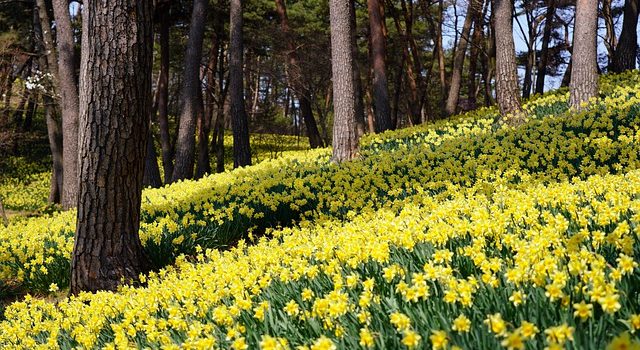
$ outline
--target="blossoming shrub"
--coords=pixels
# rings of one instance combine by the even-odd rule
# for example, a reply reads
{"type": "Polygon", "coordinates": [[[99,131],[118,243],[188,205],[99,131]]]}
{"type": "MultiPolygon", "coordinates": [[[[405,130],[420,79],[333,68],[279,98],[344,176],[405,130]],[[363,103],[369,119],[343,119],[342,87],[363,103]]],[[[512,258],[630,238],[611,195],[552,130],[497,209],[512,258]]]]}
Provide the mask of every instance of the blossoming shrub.
{"type": "MultiPolygon", "coordinates": [[[[397,210],[403,206],[403,200],[424,192],[443,200],[464,195],[469,189],[490,195],[498,184],[515,188],[536,183],[587,177],[596,174],[618,173],[638,168],[640,145],[640,85],[605,85],[612,86],[588,111],[536,117],[540,110],[565,103],[566,95],[555,94],[535,99],[526,108],[532,112],[530,121],[521,128],[494,127],[492,109],[487,109],[450,121],[441,122],[412,131],[399,131],[364,140],[363,159],[338,166],[328,163],[329,150],[317,150],[289,155],[250,167],[210,176],[198,181],[186,181],[144,192],[141,238],[156,266],[168,265],[180,254],[194,254],[196,247],[208,248],[225,246],[254,233],[263,234],[269,227],[288,226],[300,220],[343,219],[352,214],[386,208],[397,210]]],[[[0,261],[0,278],[29,285],[32,290],[45,292],[53,282],[64,288],[68,283],[67,278],[57,279],[68,270],[72,235],[72,214],[53,215],[47,223],[30,222],[0,230],[0,248],[12,252],[0,261]]],[[[629,78],[632,83],[639,79],[629,78]]]]}
{"type": "Polygon", "coordinates": [[[9,348],[177,348],[288,349],[300,346],[304,349],[413,348],[457,346],[476,349],[562,348],[591,349],[604,348],[608,342],[628,346],[637,340],[629,335],[640,329],[640,273],[636,259],[640,251],[640,170],[621,175],[605,175],[547,185],[533,184],[517,189],[500,186],[489,196],[479,193],[440,202],[425,192],[406,199],[402,211],[383,209],[354,216],[350,222],[329,221],[273,231],[273,239],[264,238],[249,247],[242,242],[227,252],[212,250],[199,253],[192,263],[181,257],[176,265],[148,276],[146,288],[125,287],[117,293],[84,294],[54,303],[29,297],[11,305],[5,312],[6,320],[0,324],[0,345],[9,348]]]}

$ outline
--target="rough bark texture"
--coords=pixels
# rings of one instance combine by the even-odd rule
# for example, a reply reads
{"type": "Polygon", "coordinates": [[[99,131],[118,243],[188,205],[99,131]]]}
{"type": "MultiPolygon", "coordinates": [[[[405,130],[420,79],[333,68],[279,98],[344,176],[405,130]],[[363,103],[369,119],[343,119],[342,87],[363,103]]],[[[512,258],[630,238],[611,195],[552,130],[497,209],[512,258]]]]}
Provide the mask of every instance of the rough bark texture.
{"type": "Polygon", "coordinates": [[[451,80],[447,100],[445,106],[445,111],[447,115],[451,115],[455,113],[457,108],[459,97],[462,78],[462,73],[466,52],[470,37],[472,23],[478,4],[478,0],[470,0],[462,30],[460,39],[455,51],[451,80]]]}
{"type": "Polygon", "coordinates": [[[248,122],[244,101],[243,76],[243,39],[242,28],[243,24],[242,11],[242,0],[231,0],[230,15],[230,33],[229,56],[229,81],[230,107],[233,135],[233,148],[234,168],[251,165],[251,157],[248,122]]]}
{"type": "Polygon", "coordinates": [[[626,0],[624,10],[623,28],[614,54],[612,67],[614,72],[620,72],[631,69],[635,69],[638,51],[637,34],[638,17],[640,12],[639,0],[626,0]]]}
{"type": "Polygon", "coordinates": [[[370,28],[370,35],[371,61],[373,77],[372,82],[372,102],[375,119],[375,132],[381,132],[394,128],[391,119],[391,111],[389,101],[389,96],[387,84],[386,67],[385,61],[386,57],[385,48],[386,44],[383,29],[383,17],[379,0],[367,0],[370,28]]]}
{"type": "Polygon", "coordinates": [[[578,0],[576,6],[576,18],[573,41],[572,62],[572,66],[570,86],[570,103],[573,108],[582,109],[582,104],[587,102],[591,98],[597,96],[598,88],[597,45],[597,26],[598,6],[597,1],[587,0],[578,0]]]}
{"type": "Polygon", "coordinates": [[[331,55],[332,61],[332,72],[334,104],[333,143],[333,161],[340,162],[354,158],[358,152],[358,134],[356,118],[356,91],[353,68],[354,59],[352,45],[352,32],[351,13],[352,9],[350,1],[338,0],[330,0],[331,55]]]}
{"type": "Polygon", "coordinates": [[[80,82],[80,177],[76,235],[72,261],[71,284],[71,293],[76,294],[83,291],[114,290],[123,282],[137,282],[140,273],[145,272],[149,266],[138,235],[144,161],[147,143],[148,124],[151,107],[152,29],[151,2],[144,0],[86,1],[83,9],[82,54],[80,82]]]}
{"type": "Polygon", "coordinates": [[[299,58],[297,53],[296,44],[291,32],[288,19],[285,0],[275,0],[276,10],[280,20],[280,26],[287,42],[287,72],[289,83],[298,97],[300,109],[300,113],[304,121],[311,148],[316,148],[324,146],[316,121],[314,117],[311,102],[310,91],[305,85],[303,75],[299,63],[299,58]]]}
{"type": "Polygon", "coordinates": [[[74,48],[73,30],[71,26],[68,0],[52,0],[56,26],[56,31],[58,58],[58,80],[62,120],[64,169],[62,203],[64,209],[77,206],[78,192],[78,143],[79,103],[78,88],[75,69],[76,65],[76,54],[74,48]]]}
{"type": "Polygon", "coordinates": [[[549,57],[549,47],[555,14],[555,0],[548,0],[547,10],[545,16],[545,21],[542,40],[542,44],[539,63],[538,61],[536,84],[535,89],[535,94],[542,94],[544,91],[545,81],[549,57]]]}
{"type": "Polygon", "coordinates": [[[168,113],[168,101],[169,71],[170,64],[169,53],[169,13],[167,8],[158,10],[160,14],[159,25],[160,69],[157,88],[158,90],[156,102],[158,111],[157,119],[159,127],[160,142],[162,150],[162,159],[164,174],[164,183],[170,183],[173,175],[173,148],[171,144],[171,138],[169,130],[168,113]]]}
{"type": "Polygon", "coordinates": [[[200,68],[200,64],[202,57],[202,49],[204,34],[204,28],[208,4],[208,0],[194,0],[188,40],[185,58],[185,64],[182,89],[180,98],[182,107],[175,154],[175,163],[172,181],[176,181],[184,179],[188,179],[193,178],[195,157],[195,134],[199,105],[199,96],[201,95],[200,68]]]}
{"type": "Polygon", "coordinates": [[[513,9],[513,3],[509,0],[495,0],[494,16],[496,65],[496,96],[498,105],[502,116],[512,115],[506,121],[513,125],[520,123],[519,116],[522,111],[519,98],[518,78],[516,69],[515,48],[512,29],[513,25],[512,15],[513,9]]]}

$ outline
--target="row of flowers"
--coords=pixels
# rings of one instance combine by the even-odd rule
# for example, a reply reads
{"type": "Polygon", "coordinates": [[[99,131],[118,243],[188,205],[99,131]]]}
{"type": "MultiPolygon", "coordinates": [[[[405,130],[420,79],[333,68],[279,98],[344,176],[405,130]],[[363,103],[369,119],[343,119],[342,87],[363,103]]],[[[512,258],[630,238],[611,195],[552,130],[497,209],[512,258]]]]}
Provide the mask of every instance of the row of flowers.
{"type": "Polygon", "coordinates": [[[116,293],[84,294],[54,303],[31,297],[11,305],[5,312],[6,320],[0,323],[0,346],[18,349],[74,348],[231,349],[280,349],[435,348],[513,349],[536,348],[605,348],[625,349],[639,345],[634,335],[640,327],[640,275],[637,259],[640,249],[640,170],[621,175],[592,176],[587,180],[566,181],[549,185],[531,184],[518,189],[500,186],[489,196],[482,193],[441,201],[424,192],[404,200],[402,211],[383,209],[353,216],[349,222],[330,220],[320,223],[307,222],[297,227],[274,230],[250,246],[241,240],[236,247],[224,252],[212,249],[198,252],[192,260],[182,257],[172,266],[144,277],[146,288],[124,287],[116,293]]]}

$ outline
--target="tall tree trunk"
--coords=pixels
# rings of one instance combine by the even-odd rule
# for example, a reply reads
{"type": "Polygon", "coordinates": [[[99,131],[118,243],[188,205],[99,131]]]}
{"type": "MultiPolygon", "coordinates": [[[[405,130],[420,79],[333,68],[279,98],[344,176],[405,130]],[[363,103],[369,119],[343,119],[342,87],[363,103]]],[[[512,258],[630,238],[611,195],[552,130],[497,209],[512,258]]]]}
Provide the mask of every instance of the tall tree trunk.
{"type": "Polygon", "coordinates": [[[576,16],[573,41],[572,62],[572,66],[570,88],[570,103],[573,108],[578,109],[582,109],[582,104],[588,102],[590,98],[597,96],[598,90],[597,46],[597,27],[598,5],[597,1],[587,0],[577,0],[576,9],[576,16]]]}
{"type": "MultiPolygon", "coordinates": [[[[61,122],[56,112],[55,101],[45,93],[43,96],[45,120],[47,127],[47,132],[52,159],[52,172],[48,202],[51,203],[60,204],[63,184],[63,168],[62,133],[61,122]]],[[[49,25],[45,18],[40,17],[39,12],[41,3],[36,2],[37,9],[34,9],[34,32],[36,52],[40,53],[39,64],[41,70],[46,71],[51,71],[52,67],[56,65],[55,57],[47,55],[45,53],[44,37],[42,29],[42,24],[49,25]]]]}
{"type": "Polygon", "coordinates": [[[445,105],[447,97],[447,93],[448,89],[446,77],[446,67],[444,50],[443,41],[443,27],[443,15],[444,9],[443,0],[438,0],[438,30],[436,36],[436,49],[438,57],[439,76],[441,88],[441,105],[443,109],[445,105]]]}
{"type": "Polygon", "coordinates": [[[615,28],[614,20],[612,12],[612,0],[602,0],[602,4],[601,15],[604,21],[606,31],[604,43],[607,50],[608,63],[607,67],[611,69],[613,58],[615,53],[615,49],[617,45],[616,39],[615,28]]]}
{"type": "Polygon", "coordinates": [[[484,34],[483,30],[484,26],[483,20],[484,14],[480,9],[484,0],[482,0],[478,5],[478,11],[474,11],[473,28],[473,34],[471,39],[471,43],[469,65],[469,76],[467,85],[469,106],[471,109],[475,109],[477,104],[477,88],[476,81],[478,58],[482,45],[484,34]]]}
{"type": "MultiPolygon", "coordinates": [[[[157,117],[159,128],[160,141],[162,152],[162,160],[164,175],[164,183],[170,183],[173,175],[173,150],[169,128],[168,114],[169,72],[170,65],[169,36],[169,15],[168,8],[163,8],[158,10],[160,14],[159,23],[159,37],[160,59],[160,69],[157,88],[158,90],[156,102],[158,113],[157,117]]],[[[167,6],[166,3],[162,6],[167,6]]]]}
{"type": "Polygon", "coordinates": [[[535,90],[536,95],[544,93],[545,80],[547,72],[549,57],[549,47],[553,26],[556,9],[555,0],[548,0],[547,10],[545,16],[545,25],[543,33],[541,51],[537,69],[537,74],[535,90]]]}
{"type": "Polygon", "coordinates": [[[175,163],[172,181],[176,181],[184,179],[188,179],[193,178],[195,157],[195,132],[199,107],[198,104],[199,100],[197,96],[201,95],[200,64],[202,57],[202,49],[208,0],[194,0],[190,26],[189,35],[185,57],[185,65],[183,83],[181,91],[181,102],[182,108],[180,116],[180,123],[178,133],[178,138],[175,147],[175,163]]]}
{"type": "Polygon", "coordinates": [[[231,0],[230,15],[230,32],[229,63],[230,107],[233,135],[233,148],[234,168],[251,165],[251,156],[248,121],[244,103],[243,74],[243,35],[242,31],[243,23],[243,19],[242,0],[231,0]]]}
{"type": "Polygon", "coordinates": [[[56,25],[56,31],[58,58],[58,80],[62,118],[64,169],[62,203],[64,209],[77,206],[78,194],[78,144],[79,104],[78,87],[76,77],[76,55],[74,47],[73,31],[70,20],[69,5],[68,0],[52,0],[53,8],[56,25]]]}
{"type": "Polygon", "coordinates": [[[513,19],[512,15],[513,9],[513,4],[511,0],[495,0],[494,7],[495,14],[494,21],[496,46],[495,50],[496,54],[496,96],[498,104],[503,119],[509,115],[511,116],[505,120],[512,125],[519,125],[522,121],[522,110],[520,105],[517,73],[515,55],[515,48],[513,36],[513,19]]]}
{"type": "MultiPolygon", "coordinates": [[[[211,169],[209,151],[209,137],[212,120],[215,124],[214,107],[216,104],[215,100],[216,88],[216,78],[218,63],[218,57],[220,49],[220,35],[217,31],[212,34],[211,46],[205,75],[206,77],[206,85],[205,106],[203,116],[207,116],[200,121],[200,125],[198,139],[198,157],[196,169],[196,175],[199,179],[206,173],[211,173],[211,169]]],[[[216,135],[216,130],[214,125],[213,143],[215,143],[216,135]]],[[[219,22],[219,18],[216,18],[216,22],[219,22]]]]}
{"type": "Polygon", "coordinates": [[[357,155],[359,146],[358,144],[359,136],[356,117],[356,89],[354,77],[354,54],[352,37],[354,28],[351,18],[353,9],[350,1],[338,0],[330,0],[329,6],[330,10],[331,48],[334,107],[333,140],[333,154],[332,159],[335,163],[352,159],[357,155]]]}
{"type": "Polygon", "coordinates": [[[315,119],[313,115],[310,92],[306,86],[302,72],[298,62],[299,58],[296,44],[290,29],[285,0],[275,0],[276,8],[280,21],[280,26],[287,42],[287,58],[288,60],[287,69],[289,84],[296,93],[299,101],[301,117],[304,121],[311,148],[323,147],[324,143],[322,139],[315,119]]]}
{"type": "Polygon", "coordinates": [[[636,67],[637,53],[638,55],[637,30],[638,18],[640,11],[639,0],[626,0],[624,10],[623,26],[619,41],[613,57],[613,72],[621,72],[625,70],[633,69],[636,67]]]}
{"type": "Polygon", "coordinates": [[[147,146],[148,123],[151,109],[152,31],[151,1],[141,0],[87,1],[83,10],[82,55],[80,82],[80,174],[77,225],[71,268],[71,294],[77,294],[82,291],[115,290],[120,284],[138,281],[139,275],[149,269],[149,263],[138,236],[144,162],[147,146]]]}
{"type": "Polygon", "coordinates": [[[456,111],[458,103],[462,78],[462,72],[467,48],[470,38],[471,28],[478,6],[478,0],[470,0],[462,30],[461,37],[459,41],[458,46],[455,51],[451,80],[447,99],[445,107],[445,111],[447,115],[453,115],[456,111]]]}
{"type": "Polygon", "coordinates": [[[385,49],[386,43],[383,29],[383,25],[384,16],[381,12],[381,5],[379,0],[367,0],[370,28],[370,33],[371,63],[373,75],[372,84],[372,102],[375,119],[375,132],[380,132],[395,128],[391,121],[391,113],[389,101],[389,96],[387,84],[386,67],[385,61],[386,57],[385,49]]]}

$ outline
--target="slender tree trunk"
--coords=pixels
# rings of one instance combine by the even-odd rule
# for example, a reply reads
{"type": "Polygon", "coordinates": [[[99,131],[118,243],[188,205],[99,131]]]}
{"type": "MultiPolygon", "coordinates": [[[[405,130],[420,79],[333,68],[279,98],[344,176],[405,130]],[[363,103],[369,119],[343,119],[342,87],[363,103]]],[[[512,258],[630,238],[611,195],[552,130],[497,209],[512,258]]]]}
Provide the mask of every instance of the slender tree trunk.
{"type": "Polygon", "coordinates": [[[477,102],[477,92],[476,81],[478,58],[481,48],[484,34],[483,29],[483,12],[479,10],[485,0],[482,0],[478,5],[478,11],[474,11],[473,28],[473,34],[471,39],[471,43],[469,65],[469,76],[467,85],[469,105],[471,109],[475,109],[477,102]]]}
{"type": "Polygon", "coordinates": [[[62,205],[65,209],[77,206],[78,194],[78,140],[79,106],[78,88],[76,74],[76,55],[74,46],[73,31],[71,24],[69,9],[69,4],[67,0],[52,0],[53,9],[56,22],[56,31],[58,58],[58,79],[60,99],[60,103],[62,114],[64,173],[64,181],[62,197],[62,205]]]}
{"type": "Polygon", "coordinates": [[[367,0],[370,26],[370,33],[371,63],[373,75],[372,84],[372,102],[375,119],[375,131],[379,133],[394,128],[391,119],[391,114],[388,91],[385,58],[386,60],[385,46],[386,46],[383,28],[384,15],[381,12],[381,5],[379,0],[367,0]]]}
{"type": "Polygon", "coordinates": [[[537,74],[535,90],[536,95],[544,93],[545,80],[547,72],[549,57],[549,47],[553,26],[556,9],[555,0],[548,0],[547,10],[545,16],[545,25],[543,33],[541,51],[537,69],[537,74]]]}
{"type": "Polygon", "coordinates": [[[609,69],[611,69],[613,58],[615,53],[615,49],[617,45],[616,40],[615,27],[613,15],[611,9],[612,4],[612,0],[602,0],[602,6],[601,15],[604,21],[605,25],[606,33],[604,43],[607,50],[608,65],[609,69]]]}
{"type": "Polygon", "coordinates": [[[160,69],[157,88],[158,90],[156,102],[158,113],[157,117],[158,121],[160,141],[162,152],[162,159],[164,174],[164,183],[170,183],[173,175],[173,150],[169,128],[168,114],[169,72],[170,64],[169,49],[169,13],[167,7],[159,10],[160,15],[159,24],[160,69]]]}
{"type": "Polygon", "coordinates": [[[398,127],[398,121],[400,94],[401,96],[404,71],[404,65],[406,60],[404,54],[401,57],[400,63],[394,84],[393,110],[392,119],[392,124],[394,129],[398,127]]]}
{"type": "MultiPolygon", "coordinates": [[[[201,122],[201,127],[199,128],[198,145],[198,157],[196,169],[196,175],[199,179],[206,173],[211,173],[211,169],[209,151],[209,137],[212,120],[215,122],[214,112],[216,88],[216,78],[218,62],[218,57],[220,49],[220,40],[219,33],[215,32],[212,36],[211,46],[205,75],[206,77],[206,85],[205,106],[203,116],[207,116],[201,122]]],[[[216,129],[214,125],[213,143],[215,143],[216,135],[216,129]]],[[[215,22],[219,22],[218,17],[215,22]]]]}
{"type": "Polygon", "coordinates": [[[582,109],[582,104],[588,102],[590,98],[597,96],[598,90],[597,46],[597,27],[598,5],[597,1],[587,0],[578,0],[576,6],[576,18],[573,41],[572,62],[572,66],[570,88],[570,102],[572,107],[576,109],[582,109]]]}
{"type": "MultiPolygon", "coordinates": [[[[45,120],[47,127],[47,132],[52,159],[52,174],[48,201],[51,203],[59,204],[61,200],[63,181],[63,170],[62,133],[61,122],[56,114],[55,101],[49,96],[45,94],[43,96],[45,120]]],[[[39,12],[39,4],[35,3],[38,9],[34,9],[34,32],[36,52],[40,53],[39,64],[41,70],[46,71],[51,71],[52,67],[56,65],[55,56],[50,56],[45,54],[44,37],[42,30],[42,22],[47,19],[39,16],[36,12],[39,12]],[[50,64],[49,60],[53,60],[50,64]]],[[[43,24],[47,25],[47,21],[43,24]]]]}
{"type": "Polygon", "coordinates": [[[478,0],[470,0],[462,30],[461,37],[458,46],[455,51],[451,80],[448,96],[445,107],[445,111],[447,115],[451,115],[455,114],[457,108],[462,80],[462,73],[466,52],[470,37],[472,23],[478,6],[478,0]]]}
{"type": "Polygon", "coordinates": [[[233,142],[234,168],[251,165],[251,156],[248,121],[244,102],[243,79],[243,35],[242,31],[243,23],[242,0],[231,0],[230,15],[230,35],[229,58],[230,109],[233,133],[233,142]]]}
{"type": "Polygon", "coordinates": [[[352,68],[355,90],[355,99],[356,123],[359,136],[363,136],[366,131],[365,115],[364,96],[364,90],[363,90],[359,64],[358,59],[359,52],[357,44],[357,21],[355,7],[355,0],[348,0],[350,7],[350,15],[351,35],[352,45],[351,43],[353,61],[352,59],[353,69],[352,68]]]}
{"type": "Polygon", "coordinates": [[[501,114],[504,118],[511,115],[506,121],[512,125],[517,125],[522,122],[521,118],[522,110],[520,105],[517,73],[515,55],[515,48],[513,36],[513,20],[512,16],[513,8],[513,3],[509,0],[495,0],[494,7],[495,16],[494,20],[496,47],[496,95],[498,104],[501,114]]]}
{"type": "Polygon", "coordinates": [[[21,125],[21,129],[24,131],[30,131],[32,126],[33,119],[36,113],[38,108],[38,104],[39,94],[35,93],[29,93],[29,101],[26,108],[25,113],[24,119],[21,125]]]}
{"type": "Polygon", "coordinates": [[[151,106],[152,32],[151,2],[143,0],[113,0],[104,2],[88,1],[83,10],[82,55],[80,82],[80,174],[77,225],[71,268],[71,295],[84,291],[115,290],[120,284],[138,281],[139,275],[149,269],[149,263],[138,236],[145,152],[147,148],[148,124],[151,106]]]}
{"type": "Polygon", "coordinates": [[[301,115],[306,127],[307,134],[311,148],[323,147],[324,143],[322,139],[315,119],[313,115],[311,100],[311,95],[309,90],[304,82],[304,77],[301,69],[299,65],[299,57],[297,53],[297,47],[290,29],[285,0],[275,0],[276,10],[280,19],[280,26],[287,42],[287,56],[288,62],[287,67],[289,84],[295,91],[299,101],[301,115]]]}
{"type": "Polygon", "coordinates": [[[640,13],[640,9],[639,0],[626,0],[624,10],[623,26],[619,41],[613,57],[613,71],[616,72],[623,72],[622,71],[636,68],[636,63],[638,51],[637,32],[638,17],[640,13]]]}
{"type": "Polygon", "coordinates": [[[208,0],[194,0],[189,35],[185,57],[185,65],[183,83],[181,91],[181,103],[182,107],[175,154],[175,163],[172,181],[176,181],[185,179],[189,179],[193,177],[195,157],[195,132],[199,107],[198,102],[199,90],[201,90],[200,74],[200,64],[202,57],[202,49],[208,0]]]}
{"type": "Polygon", "coordinates": [[[354,54],[352,37],[354,28],[351,17],[353,9],[351,1],[337,0],[330,0],[331,48],[334,106],[333,143],[333,162],[340,162],[352,159],[357,155],[359,147],[359,135],[356,117],[356,89],[354,77],[354,54]]]}
{"type": "Polygon", "coordinates": [[[446,67],[444,50],[443,43],[443,28],[442,30],[443,22],[443,13],[444,9],[443,0],[438,0],[438,30],[436,36],[436,49],[438,57],[439,76],[440,80],[441,90],[441,97],[442,107],[444,108],[446,102],[448,87],[446,77],[446,67]]]}

